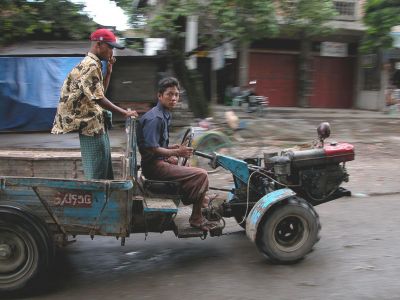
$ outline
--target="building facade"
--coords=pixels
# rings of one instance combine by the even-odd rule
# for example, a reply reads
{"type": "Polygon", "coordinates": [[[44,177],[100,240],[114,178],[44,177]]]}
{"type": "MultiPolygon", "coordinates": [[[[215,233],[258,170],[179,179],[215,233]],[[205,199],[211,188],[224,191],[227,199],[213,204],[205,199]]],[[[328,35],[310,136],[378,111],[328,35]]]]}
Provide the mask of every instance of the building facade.
{"type": "MultiPolygon", "coordinates": [[[[338,14],[335,19],[329,22],[329,26],[335,29],[330,36],[314,38],[311,46],[312,56],[310,73],[311,85],[309,89],[308,106],[323,108],[348,108],[357,107],[361,95],[359,82],[360,70],[358,47],[365,29],[362,23],[362,13],[363,1],[351,0],[333,1],[338,14]]],[[[298,106],[298,76],[300,48],[300,39],[280,37],[275,39],[270,39],[256,42],[251,45],[248,56],[248,81],[257,81],[256,94],[267,96],[271,106],[298,106]]]]}

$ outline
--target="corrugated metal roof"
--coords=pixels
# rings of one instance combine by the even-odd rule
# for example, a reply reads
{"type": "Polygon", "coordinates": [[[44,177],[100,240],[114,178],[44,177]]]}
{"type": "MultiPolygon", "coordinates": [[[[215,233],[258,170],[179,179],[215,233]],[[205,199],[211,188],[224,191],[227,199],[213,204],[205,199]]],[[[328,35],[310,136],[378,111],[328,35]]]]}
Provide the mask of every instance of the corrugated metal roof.
{"type": "MultiPolygon", "coordinates": [[[[27,42],[16,43],[9,46],[3,47],[0,48],[0,56],[69,56],[84,56],[88,51],[90,47],[90,41],[25,41],[27,42]]],[[[131,49],[125,48],[124,50],[114,49],[114,56],[143,56],[143,54],[137,51],[131,49]]]]}

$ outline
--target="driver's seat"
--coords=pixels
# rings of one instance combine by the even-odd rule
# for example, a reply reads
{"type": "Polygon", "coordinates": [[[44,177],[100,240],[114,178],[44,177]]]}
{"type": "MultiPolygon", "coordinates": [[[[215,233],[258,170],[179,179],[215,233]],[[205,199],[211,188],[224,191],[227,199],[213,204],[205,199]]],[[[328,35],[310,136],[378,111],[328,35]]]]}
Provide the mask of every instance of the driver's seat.
{"type": "Polygon", "coordinates": [[[164,195],[168,196],[179,197],[180,199],[181,191],[181,183],[176,181],[171,181],[153,180],[147,179],[142,176],[141,175],[141,179],[144,190],[146,194],[155,195],[164,195]]]}
{"type": "Polygon", "coordinates": [[[181,192],[181,183],[174,181],[166,181],[145,179],[143,176],[140,176],[140,180],[143,189],[144,211],[145,214],[163,213],[164,214],[176,214],[178,211],[178,207],[182,199],[181,192]]]}

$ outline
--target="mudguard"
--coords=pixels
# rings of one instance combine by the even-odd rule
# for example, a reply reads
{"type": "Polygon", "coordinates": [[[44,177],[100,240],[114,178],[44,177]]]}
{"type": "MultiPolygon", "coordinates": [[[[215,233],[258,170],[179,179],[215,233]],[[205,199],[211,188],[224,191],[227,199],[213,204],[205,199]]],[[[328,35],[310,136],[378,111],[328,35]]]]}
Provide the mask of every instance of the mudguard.
{"type": "Polygon", "coordinates": [[[266,213],[273,205],[290,197],[296,195],[296,194],[293,190],[286,188],[280,189],[267,194],[260,199],[254,206],[250,212],[246,220],[246,234],[251,241],[255,242],[257,234],[258,227],[263,217],[266,213]]]}
{"type": "Polygon", "coordinates": [[[214,137],[222,143],[217,145],[219,148],[226,147],[231,147],[232,143],[228,137],[223,133],[219,131],[210,130],[204,131],[203,130],[199,131],[194,130],[194,136],[192,144],[192,146],[196,149],[205,141],[210,137],[214,137]]]}

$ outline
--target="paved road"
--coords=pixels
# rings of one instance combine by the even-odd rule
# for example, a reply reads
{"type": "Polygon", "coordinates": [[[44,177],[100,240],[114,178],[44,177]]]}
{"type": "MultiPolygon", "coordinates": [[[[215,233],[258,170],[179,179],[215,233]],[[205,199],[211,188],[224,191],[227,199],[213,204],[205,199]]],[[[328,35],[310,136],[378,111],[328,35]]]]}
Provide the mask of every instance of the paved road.
{"type": "Polygon", "coordinates": [[[23,296],[19,295],[17,299],[48,299],[55,300],[80,299],[263,299],[399,299],[400,289],[398,282],[400,275],[400,242],[399,235],[400,195],[387,196],[360,198],[344,198],[316,207],[322,222],[321,239],[312,252],[300,263],[285,266],[269,264],[236,224],[229,223],[229,230],[236,233],[217,238],[178,240],[171,233],[151,234],[145,242],[143,235],[134,235],[128,239],[125,247],[121,247],[114,238],[96,238],[92,241],[87,238],[78,238],[78,242],[60,252],[55,274],[47,284],[48,289],[37,291],[35,295],[23,296]]]}

